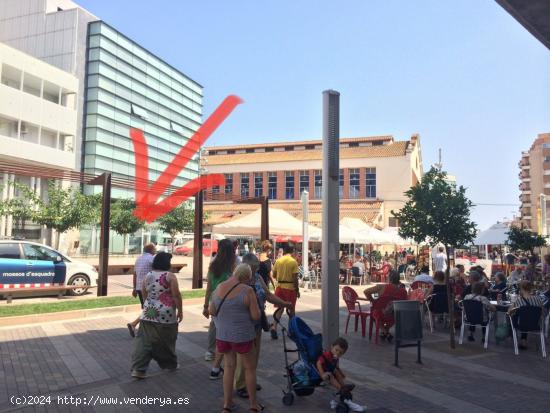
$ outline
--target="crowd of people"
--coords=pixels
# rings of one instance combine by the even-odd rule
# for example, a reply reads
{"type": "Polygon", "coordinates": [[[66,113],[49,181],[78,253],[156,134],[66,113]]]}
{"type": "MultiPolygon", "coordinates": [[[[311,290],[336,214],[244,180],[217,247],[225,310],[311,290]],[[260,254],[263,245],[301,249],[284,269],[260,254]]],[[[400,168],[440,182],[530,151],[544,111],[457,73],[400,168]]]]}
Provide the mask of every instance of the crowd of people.
{"type": "MultiPolygon", "coordinates": [[[[256,371],[260,358],[262,332],[269,332],[273,341],[278,339],[277,325],[284,310],[292,318],[295,314],[296,301],[300,298],[300,271],[301,257],[291,245],[286,245],[273,262],[273,248],[269,241],[264,241],[257,249],[254,245],[240,257],[233,241],[224,238],[218,245],[218,251],[208,267],[203,316],[210,320],[204,360],[213,362],[209,378],[213,380],[223,378],[224,401],[223,412],[231,412],[234,407],[233,398],[234,390],[239,397],[248,399],[251,412],[260,412],[265,408],[258,402],[257,393],[261,388],[256,379],[256,371]],[[271,324],[265,311],[265,302],[271,302],[276,308],[271,324]]],[[[140,316],[126,326],[135,342],[132,357],[132,376],[139,379],[145,378],[149,362],[154,359],[162,369],[174,370],[178,368],[175,346],[178,332],[178,324],[182,319],[182,300],[176,276],[170,272],[172,255],[166,252],[155,253],[155,245],[149,244],[144,247],[144,253],[136,260],[133,296],[139,298],[143,309],[140,316]]],[[[523,306],[543,307],[546,300],[534,292],[537,276],[534,264],[518,265],[507,274],[503,272],[496,273],[493,282],[481,266],[471,267],[467,275],[463,265],[456,265],[450,272],[448,291],[444,274],[449,264],[444,251],[441,247],[433,257],[433,276],[425,264],[412,281],[411,288],[419,284],[426,287],[425,296],[441,298],[430,302],[432,312],[437,312],[436,305],[448,306],[447,291],[451,292],[456,316],[453,322],[460,326],[460,300],[479,301],[483,307],[483,317],[486,322],[497,307],[490,301],[513,297],[514,301],[509,310],[511,315],[523,306]]],[[[371,316],[382,322],[380,336],[382,340],[392,341],[393,312],[388,310],[394,300],[406,300],[409,295],[398,270],[391,269],[385,282],[377,284],[364,290],[365,297],[372,302],[371,316]]],[[[340,392],[342,399],[353,411],[364,411],[364,407],[351,401],[350,392],[353,387],[344,381],[345,375],[338,366],[338,359],[347,351],[348,343],[340,338],[320,356],[316,364],[320,377],[340,392]]],[[[342,270],[352,268],[361,276],[367,272],[373,260],[356,250],[353,260],[344,254],[340,260],[342,270]]],[[[389,254],[386,263],[393,269],[408,258],[406,252],[400,253],[389,254]]],[[[545,257],[545,264],[542,268],[541,277],[550,281],[550,255],[545,257]]],[[[468,340],[475,341],[475,326],[469,328],[468,340]]],[[[526,335],[522,334],[519,348],[526,348],[526,335]]],[[[312,256],[310,262],[315,266],[316,258],[312,256]]],[[[550,289],[545,294],[550,299],[550,289]]]]}

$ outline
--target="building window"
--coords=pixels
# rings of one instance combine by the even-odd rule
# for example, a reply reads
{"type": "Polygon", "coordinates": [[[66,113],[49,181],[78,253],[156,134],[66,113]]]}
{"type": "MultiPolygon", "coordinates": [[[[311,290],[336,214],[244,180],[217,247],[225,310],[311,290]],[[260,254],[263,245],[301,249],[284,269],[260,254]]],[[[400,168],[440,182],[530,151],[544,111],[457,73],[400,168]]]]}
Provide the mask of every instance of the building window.
{"type": "Polygon", "coordinates": [[[305,148],[307,150],[313,150],[315,149],[315,145],[306,145],[305,148]]]}
{"type": "Polygon", "coordinates": [[[220,187],[218,186],[213,186],[212,189],[212,194],[219,194],[220,190],[220,187]]]}
{"type": "Polygon", "coordinates": [[[349,172],[349,198],[359,198],[360,196],[360,174],[359,169],[350,169],[349,172]]]}
{"type": "Polygon", "coordinates": [[[393,217],[389,217],[388,226],[391,227],[397,227],[399,226],[397,218],[393,217]]]}
{"type": "Polygon", "coordinates": [[[285,171],[285,199],[294,199],[294,180],[295,182],[294,176],[294,172],[292,171],[285,171]]]}
{"type": "Polygon", "coordinates": [[[299,187],[300,194],[304,191],[308,191],[309,193],[309,171],[300,171],[300,180],[299,184],[300,188],[299,187]]]}
{"type": "Polygon", "coordinates": [[[268,172],[268,195],[269,199],[277,199],[277,176],[276,172],[268,172]]]}
{"type": "Polygon", "coordinates": [[[224,174],[225,180],[225,188],[224,192],[227,194],[231,194],[233,191],[233,174],[224,174]]]}
{"type": "Polygon", "coordinates": [[[366,197],[369,198],[376,198],[376,168],[366,168],[366,197]]]}
{"type": "Polygon", "coordinates": [[[227,154],[235,154],[235,150],[229,150],[228,149],[227,154]]]}
{"type": "Polygon", "coordinates": [[[256,172],[258,173],[254,173],[254,196],[257,197],[261,197],[263,194],[263,173],[261,172],[256,172]]]}
{"type": "Polygon", "coordinates": [[[247,173],[241,173],[241,196],[244,197],[248,197],[249,195],[249,174],[247,173]]]}
{"type": "Polygon", "coordinates": [[[284,149],[286,151],[292,151],[294,150],[294,146],[285,146],[284,149]]]}
{"type": "Polygon", "coordinates": [[[372,146],[380,146],[384,145],[384,142],[382,141],[373,141],[372,144],[372,146]]]}
{"type": "Polygon", "coordinates": [[[344,173],[343,169],[340,169],[339,172],[339,197],[341,200],[344,196],[344,173]]]}
{"type": "Polygon", "coordinates": [[[543,143],[543,149],[550,149],[550,143],[543,143]]]}
{"type": "Polygon", "coordinates": [[[6,118],[0,117],[0,135],[13,138],[17,138],[18,136],[18,122],[19,121],[6,118]]]}
{"type": "Polygon", "coordinates": [[[359,142],[350,142],[348,146],[351,147],[359,147],[359,142]]]}
{"type": "Polygon", "coordinates": [[[550,162],[550,156],[545,156],[544,158],[544,162],[550,162]]]}
{"type": "Polygon", "coordinates": [[[255,149],[253,148],[247,148],[246,151],[246,153],[254,153],[255,151],[255,149]]]}
{"type": "Polygon", "coordinates": [[[274,152],[274,148],[272,147],[267,147],[266,149],[265,147],[265,152],[274,152]]]}
{"type": "Polygon", "coordinates": [[[321,170],[317,170],[315,171],[314,180],[314,198],[319,199],[322,197],[322,172],[321,170]]]}
{"type": "Polygon", "coordinates": [[[148,117],[147,111],[144,109],[132,103],[131,108],[132,115],[134,115],[142,119],[146,120],[148,117]]]}

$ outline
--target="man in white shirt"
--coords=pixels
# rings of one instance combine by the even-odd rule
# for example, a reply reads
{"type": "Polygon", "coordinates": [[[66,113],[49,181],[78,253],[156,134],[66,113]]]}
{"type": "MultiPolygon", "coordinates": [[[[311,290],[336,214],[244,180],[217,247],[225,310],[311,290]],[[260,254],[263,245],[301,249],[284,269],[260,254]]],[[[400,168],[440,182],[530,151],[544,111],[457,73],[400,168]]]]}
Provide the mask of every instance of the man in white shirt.
{"type": "Polygon", "coordinates": [[[421,268],[421,273],[414,278],[413,282],[422,282],[432,284],[434,283],[433,278],[428,274],[429,272],[429,266],[425,266],[421,268]]]}
{"type": "Polygon", "coordinates": [[[439,251],[435,257],[433,261],[434,261],[434,272],[440,271],[445,272],[447,268],[447,258],[443,247],[439,247],[439,251]]]}
{"type": "Polygon", "coordinates": [[[359,275],[362,276],[364,275],[365,271],[365,266],[360,256],[358,254],[355,258],[355,263],[354,261],[353,267],[357,267],[359,270],[359,275]]]}
{"type": "MultiPolygon", "coordinates": [[[[142,309],[144,304],[143,296],[141,290],[143,282],[148,273],[152,270],[152,265],[156,248],[154,244],[151,243],[144,246],[143,253],[135,262],[133,280],[133,286],[132,297],[139,297],[142,309]]],[[[130,334],[133,338],[135,335],[135,329],[139,321],[139,316],[137,319],[127,325],[130,334]]]]}

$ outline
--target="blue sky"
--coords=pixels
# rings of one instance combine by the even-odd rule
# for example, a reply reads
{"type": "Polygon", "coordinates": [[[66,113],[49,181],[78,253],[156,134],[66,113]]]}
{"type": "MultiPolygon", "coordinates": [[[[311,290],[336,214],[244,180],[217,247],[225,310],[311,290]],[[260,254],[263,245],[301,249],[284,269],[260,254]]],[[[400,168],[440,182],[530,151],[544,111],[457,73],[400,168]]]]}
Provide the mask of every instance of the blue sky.
{"type": "Polygon", "coordinates": [[[397,140],[408,139],[412,133],[420,133],[425,171],[437,158],[438,148],[442,148],[444,169],[457,176],[458,183],[468,187],[467,195],[476,203],[513,204],[517,206],[477,206],[473,212],[473,220],[483,229],[519,209],[518,164],[522,150],[527,150],[538,133],[550,132],[550,52],[493,0],[417,0],[362,0],[336,2],[323,0],[279,1],[206,1],[76,0],[79,4],[188,75],[204,86],[204,114],[208,116],[227,94],[237,94],[245,100],[209,140],[208,145],[253,143],[320,138],[321,134],[321,92],[333,88],[341,93],[341,138],[392,134],[397,140]]]}

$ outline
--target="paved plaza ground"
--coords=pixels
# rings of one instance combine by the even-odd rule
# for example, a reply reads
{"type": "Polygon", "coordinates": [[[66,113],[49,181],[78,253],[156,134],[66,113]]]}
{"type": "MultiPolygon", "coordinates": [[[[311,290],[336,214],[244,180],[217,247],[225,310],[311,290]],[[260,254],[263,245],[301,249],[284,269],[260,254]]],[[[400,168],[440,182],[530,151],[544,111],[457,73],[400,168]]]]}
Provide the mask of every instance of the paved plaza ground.
{"type": "MultiPolygon", "coordinates": [[[[122,313],[106,316],[0,329],[0,412],[58,411],[63,412],[149,412],[156,411],[221,413],[223,391],[221,381],[208,380],[210,364],[203,359],[207,334],[207,321],[201,314],[201,303],[197,300],[184,301],[184,320],[180,327],[177,349],[181,368],[175,372],[162,372],[153,362],[147,380],[137,381],[129,376],[132,341],[125,326],[134,314],[122,313]],[[169,406],[126,404],[123,397],[148,397],[189,398],[189,405],[169,406]],[[51,396],[51,404],[43,407],[13,405],[9,396],[36,395],[51,396]],[[73,405],[59,404],[64,396],[74,396],[73,405]],[[96,406],[74,406],[75,400],[83,400],[96,406]]],[[[491,342],[488,351],[483,350],[480,342],[466,343],[455,350],[449,350],[448,335],[440,328],[434,334],[425,331],[422,366],[415,363],[415,349],[402,349],[400,356],[401,369],[393,366],[393,346],[386,343],[376,345],[361,337],[360,333],[349,332],[350,349],[341,364],[351,380],[358,384],[353,397],[374,412],[550,412],[550,361],[542,359],[533,340],[528,351],[515,357],[510,340],[498,346],[491,342]]],[[[281,390],[285,385],[282,340],[273,341],[264,333],[261,360],[258,370],[258,381],[263,387],[258,399],[266,406],[266,412],[329,412],[330,389],[318,388],[312,396],[297,399],[292,407],[283,407],[281,390]]],[[[299,314],[316,332],[321,330],[320,291],[303,292],[297,308],[299,314]]],[[[235,398],[238,407],[234,412],[248,412],[246,400],[235,398]]],[[[347,313],[342,302],[340,324],[342,335],[347,313]]]]}

